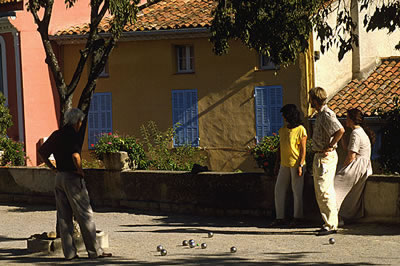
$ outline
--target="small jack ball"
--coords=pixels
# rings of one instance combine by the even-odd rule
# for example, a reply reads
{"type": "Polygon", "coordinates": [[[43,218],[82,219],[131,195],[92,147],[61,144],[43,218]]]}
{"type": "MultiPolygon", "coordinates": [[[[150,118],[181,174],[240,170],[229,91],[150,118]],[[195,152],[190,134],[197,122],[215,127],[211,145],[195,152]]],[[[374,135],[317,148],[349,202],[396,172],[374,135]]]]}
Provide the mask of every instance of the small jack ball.
{"type": "Polygon", "coordinates": [[[334,238],[330,238],[329,240],[329,244],[335,244],[335,242],[336,242],[334,238]]]}
{"type": "Polygon", "coordinates": [[[237,248],[233,246],[233,248],[232,246],[230,250],[231,252],[232,253],[236,253],[237,249],[237,248]]]}
{"type": "Polygon", "coordinates": [[[190,243],[186,240],[185,239],[182,243],[183,246],[188,246],[189,244],[190,243]]]}
{"type": "Polygon", "coordinates": [[[157,251],[160,252],[163,248],[163,246],[162,245],[158,245],[157,247],[157,251]]]}
{"type": "Polygon", "coordinates": [[[207,248],[207,244],[206,243],[202,243],[201,246],[202,249],[206,249],[207,248]]]}
{"type": "Polygon", "coordinates": [[[213,232],[208,232],[208,237],[211,238],[215,235],[214,234],[213,232]]]}
{"type": "Polygon", "coordinates": [[[165,249],[161,249],[160,253],[162,257],[163,256],[166,256],[167,254],[167,250],[165,249]]]}

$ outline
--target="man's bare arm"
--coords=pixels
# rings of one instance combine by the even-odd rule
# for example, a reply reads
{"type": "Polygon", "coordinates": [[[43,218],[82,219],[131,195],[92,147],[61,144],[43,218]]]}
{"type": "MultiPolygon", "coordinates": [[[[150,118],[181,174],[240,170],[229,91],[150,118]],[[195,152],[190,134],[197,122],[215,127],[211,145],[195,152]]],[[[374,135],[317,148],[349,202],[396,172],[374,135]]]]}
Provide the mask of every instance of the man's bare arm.
{"type": "Polygon", "coordinates": [[[79,153],[73,153],[72,155],[72,159],[75,166],[77,170],[77,174],[81,175],[83,178],[84,174],[82,167],[82,164],[81,157],[79,153]]]}
{"type": "Polygon", "coordinates": [[[48,157],[50,157],[45,154],[39,149],[39,155],[42,160],[51,170],[56,171],[57,171],[56,167],[52,164],[48,158],[48,157]]]}

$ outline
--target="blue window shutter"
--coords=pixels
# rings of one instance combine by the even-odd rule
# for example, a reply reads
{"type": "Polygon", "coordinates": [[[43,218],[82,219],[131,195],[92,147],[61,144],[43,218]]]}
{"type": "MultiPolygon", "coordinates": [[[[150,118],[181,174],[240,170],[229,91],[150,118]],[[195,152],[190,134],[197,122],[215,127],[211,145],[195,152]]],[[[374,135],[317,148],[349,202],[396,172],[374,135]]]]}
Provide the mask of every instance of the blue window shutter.
{"type": "Polygon", "coordinates": [[[178,146],[186,144],[193,146],[199,146],[198,119],[198,115],[197,90],[172,90],[172,104],[173,124],[175,129],[174,146],[178,146]]]}
{"type": "Polygon", "coordinates": [[[255,108],[256,130],[256,134],[257,142],[261,140],[265,136],[270,136],[274,133],[277,133],[279,129],[283,124],[283,120],[280,113],[280,109],[282,108],[282,87],[278,86],[270,86],[266,87],[255,87],[255,108]]]}
{"type": "Polygon", "coordinates": [[[100,135],[104,133],[112,132],[112,102],[111,93],[94,93],[91,100],[91,104],[88,116],[88,141],[89,149],[93,149],[92,144],[95,145],[97,142],[100,135]]]}
{"type": "Polygon", "coordinates": [[[269,99],[271,100],[269,110],[270,108],[271,129],[271,133],[270,131],[269,135],[272,135],[272,133],[278,133],[278,131],[282,125],[283,124],[283,120],[281,115],[280,110],[282,107],[282,88],[280,87],[270,87],[269,90],[269,99]]]}

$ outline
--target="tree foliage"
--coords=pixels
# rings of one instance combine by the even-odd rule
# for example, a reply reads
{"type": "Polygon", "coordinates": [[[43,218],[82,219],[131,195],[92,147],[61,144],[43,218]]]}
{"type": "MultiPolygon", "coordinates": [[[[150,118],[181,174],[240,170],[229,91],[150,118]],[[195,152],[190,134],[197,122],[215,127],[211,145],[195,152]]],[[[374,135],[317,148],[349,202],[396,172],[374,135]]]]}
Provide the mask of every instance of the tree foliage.
{"type": "Polygon", "coordinates": [[[317,32],[317,37],[320,41],[321,45],[320,49],[322,53],[333,47],[338,47],[338,59],[342,59],[346,52],[350,51],[354,45],[358,45],[357,19],[352,17],[353,7],[365,12],[363,24],[367,31],[385,28],[392,32],[400,26],[399,14],[400,10],[398,1],[394,0],[381,1],[363,0],[282,0],[278,1],[272,0],[218,0],[218,4],[213,14],[214,18],[211,28],[211,40],[214,45],[214,52],[220,55],[226,53],[229,48],[229,40],[236,39],[242,41],[247,47],[265,55],[270,56],[273,62],[277,64],[286,65],[294,62],[300,52],[305,52],[309,45],[309,39],[313,30],[317,32]],[[335,19],[333,23],[328,21],[333,15],[335,19]]]}
{"type": "Polygon", "coordinates": [[[385,123],[382,129],[382,143],[380,153],[381,157],[379,159],[385,171],[393,173],[400,173],[400,165],[399,163],[400,159],[400,155],[399,151],[400,147],[400,140],[398,136],[400,135],[400,100],[397,96],[393,98],[394,107],[390,110],[385,112],[381,110],[378,110],[379,115],[385,123]]]}

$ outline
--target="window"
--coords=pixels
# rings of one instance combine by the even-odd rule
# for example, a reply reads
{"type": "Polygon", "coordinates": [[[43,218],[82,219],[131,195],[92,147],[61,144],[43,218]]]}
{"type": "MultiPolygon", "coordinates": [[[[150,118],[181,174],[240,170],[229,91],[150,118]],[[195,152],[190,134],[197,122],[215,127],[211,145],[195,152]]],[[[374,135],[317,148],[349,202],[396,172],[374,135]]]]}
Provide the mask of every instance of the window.
{"type": "Polygon", "coordinates": [[[193,46],[192,46],[186,45],[188,46],[176,46],[177,58],[177,72],[180,73],[189,73],[194,72],[194,50],[193,46]]]}
{"type": "Polygon", "coordinates": [[[266,87],[255,87],[255,107],[256,129],[256,134],[257,142],[261,140],[265,136],[270,136],[277,132],[281,128],[283,124],[283,120],[280,111],[282,107],[282,86],[270,86],[266,87]]]}
{"type": "Polygon", "coordinates": [[[172,103],[173,125],[176,131],[176,135],[174,138],[174,146],[178,146],[187,144],[193,146],[199,146],[198,119],[198,111],[197,94],[197,90],[172,90],[172,103]]]}
{"type": "Polygon", "coordinates": [[[107,133],[112,132],[112,108],[111,93],[94,93],[92,98],[89,112],[88,117],[88,139],[89,149],[93,149],[98,140],[98,137],[103,133],[107,133]]]}
{"type": "Polygon", "coordinates": [[[0,36],[0,92],[5,96],[6,100],[6,105],[8,105],[8,88],[7,80],[6,53],[6,45],[4,40],[3,37],[0,36]]]}
{"type": "Polygon", "coordinates": [[[265,55],[260,55],[260,69],[267,70],[274,70],[279,68],[272,62],[270,57],[265,55]]]}

